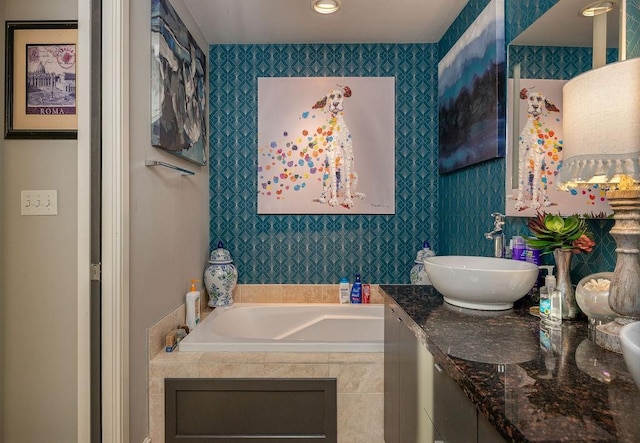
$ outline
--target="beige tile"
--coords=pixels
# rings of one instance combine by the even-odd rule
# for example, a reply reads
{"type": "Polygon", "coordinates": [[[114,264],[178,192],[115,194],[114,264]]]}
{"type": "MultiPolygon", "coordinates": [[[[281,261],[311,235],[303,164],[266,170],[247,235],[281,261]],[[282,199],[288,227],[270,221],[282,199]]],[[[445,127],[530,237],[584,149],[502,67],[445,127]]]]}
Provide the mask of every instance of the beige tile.
{"type": "Polygon", "coordinates": [[[338,414],[338,443],[384,443],[384,409],[383,394],[338,394],[337,398],[338,414]]]}
{"type": "Polygon", "coordinates": [[[323,303],[323,296],[322,287],[319,285],[282,285],[282,303],[323,303]]]}
{"type": "Polygon", "coordinates": [[[329,376],[329,364],[214,364],[199,367],[199,377],[219,377],[242,378],[265,378],[269,377],[278,378],[316,378],[329,376]]]}
{"type": "Polygon", "coordinates": [[[148,357],[150,361],[153,358],[164,349],[166,341],[165,340],[167,334],[185,322],[185,305],[182,304],[157,322],[150,328],[147,330],[148,346],[148,357]]]}
{"type": "Polygon", "coordinates": [[[198,362],[199,367],[214,364],[241,363],[264,363],[267,353],[265,352],[204,352],[198,362]]]}
{"type": "Polygon", "coordinates": [[[320,285],[322,289],[323,297],[323,303],[339,303],[339,284],[327,284],[325,285],[320,285]]]}
{"type": "Polygon", "coordinates": [[[193,353],[183,353],[192,355],[188,358],[177,358],[173,359],[169,358],[155,358],[150,362],[149,369],[149,388],[150,394],[159,394],[164,393],[164,379],[172,377],[181,378],[198,377],[198,361],[200,353],[195,352],[193,353]]]}
{"type": "Polygon", "coordinates": [[[267,352],[265,360],[268,363],[329,363],[329,357],[328,353],[314,353],[280,352],[267,352]]]}
{"type": "Polygon", "coordinates": [[[152,442],[164,442],[165,432],[164,427],[165,423],[164,418],[164,394],[160,395],[150,395],[149,406],[149,425],[150,437],[152,442]]]}
{"type": "Polygon", "coordinates": [[[164,351],[159,353],[151,360],[150,365],[154,364],[162,364],[167,363],[178,364],[182,363],[186,364],[193,363],[197,363],[201,359],[205,352],[197,351],[182,351],[164,352],[164,351]]]}
{"type": "Polygon", "coordinates": [[[240,285],[235,289],[239,291],[240,296],[238,301],[242,303],[282,303],[282,285],[240,285]]]}
{"type": "Polygon", "coordinates": [[[337,387],[339,393],[384,393],[384,367],[383,363],[353,363],[349,364],[330,364],[330,377],[337,378],[337,387]]]}
{"type": "Polygon", "coordinates": [[[329,353],[329,360],[331,363],[344,362],[344,363],[357,362],[361,363],[368,362],[384,362],[384,353],[380,352],[374,352],[370,353],[366,352],[346,352],[342,353],[338,352],[329,353]]]}
{"type": "Polygon", "coordinates": [[[373,304],[383,304],[384,302],[384,297],[381,290],[379,289],[379,285],[376,285],[372,284],[371,287],[371,296],[370,303],[373,304]]]}

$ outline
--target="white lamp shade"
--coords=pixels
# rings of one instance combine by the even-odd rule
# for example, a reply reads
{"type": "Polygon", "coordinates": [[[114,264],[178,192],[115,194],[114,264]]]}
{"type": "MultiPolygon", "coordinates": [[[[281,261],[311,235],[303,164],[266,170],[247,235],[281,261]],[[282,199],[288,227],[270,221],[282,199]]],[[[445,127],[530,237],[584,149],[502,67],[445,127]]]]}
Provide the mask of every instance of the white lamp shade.
{"type": "Polygon", "coordinates": [[[603,66],[580,75],[567,82],[563,88],[563,159],[558,181],[560,186],[565,188],[594,183],[614,183],[621,174],[632,177],[636,181],[640,181],[640,57],[603,66]]]}

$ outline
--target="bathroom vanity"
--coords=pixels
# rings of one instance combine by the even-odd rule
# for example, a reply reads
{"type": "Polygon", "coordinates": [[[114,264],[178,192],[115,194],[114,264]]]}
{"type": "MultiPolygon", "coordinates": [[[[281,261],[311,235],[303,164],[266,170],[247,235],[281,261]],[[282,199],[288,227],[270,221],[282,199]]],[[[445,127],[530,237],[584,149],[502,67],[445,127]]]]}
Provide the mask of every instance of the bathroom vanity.
{"type": "Polygon", "coordinates": [[[541,330],[539,319],[529,314],[525,306],[493,313],[466,310],[448,305],[431,286],[382,285],[385,296],[385,437],[386,443],[447,441],[456,442],[602,441],[634,442],[640,435],[640,393],[627,370],[622,356],[599,348],[589,340],[586,321],[566,322],[556,331],[541,330]]]}

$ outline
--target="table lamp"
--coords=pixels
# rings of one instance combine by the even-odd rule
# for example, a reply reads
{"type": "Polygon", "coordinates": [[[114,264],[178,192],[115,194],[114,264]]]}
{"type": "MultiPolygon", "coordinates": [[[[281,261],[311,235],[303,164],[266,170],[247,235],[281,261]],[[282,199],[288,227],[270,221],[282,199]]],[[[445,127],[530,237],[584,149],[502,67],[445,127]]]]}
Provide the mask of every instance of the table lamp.
{"type": "Polygon", "coordinates": [[[610,283],[609,305],[618,316],[615,321],[596,327],[596,343],[600,346],[615,352],[621,353],[618,331],[623,325],[640,320],[640,266],[639,259],[640,237],[640,58],[632,58],[588,71],[567,82],[563,88],[564,113],[563,118],[563,160],[558,179],[559,186],[564,189],[597,184],[606,191],[606,196],[612,208],[615,223],[610,232],[616,243],[616,266],[610,283]]]}

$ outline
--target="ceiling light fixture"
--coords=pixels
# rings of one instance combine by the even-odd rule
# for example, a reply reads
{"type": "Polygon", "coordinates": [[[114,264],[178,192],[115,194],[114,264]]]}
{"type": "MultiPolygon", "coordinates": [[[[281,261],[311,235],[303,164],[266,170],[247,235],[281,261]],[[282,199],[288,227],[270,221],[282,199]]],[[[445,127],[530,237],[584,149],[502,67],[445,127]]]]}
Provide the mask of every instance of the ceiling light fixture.
{"type": "Polygon", "coordinates": [[[593,17],[605,13],[607,13],[612,10],[614,5],[612,1],[597,1],[599,2],[592,3],[584,7],[581,11],[581,15],[588,17],[593,17]]]}
{"type": "Polygon", "coordinates": [[[336,12],[340,9],[341,4],[340,0],[313,0],[311,5],[313,10],[321,14],[330,14],[336,12]]]}

